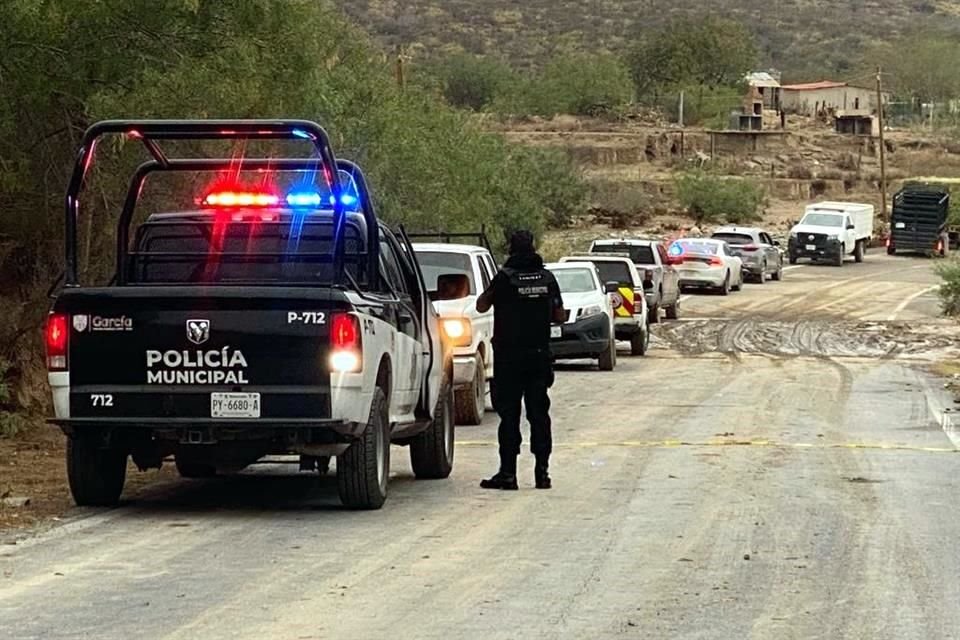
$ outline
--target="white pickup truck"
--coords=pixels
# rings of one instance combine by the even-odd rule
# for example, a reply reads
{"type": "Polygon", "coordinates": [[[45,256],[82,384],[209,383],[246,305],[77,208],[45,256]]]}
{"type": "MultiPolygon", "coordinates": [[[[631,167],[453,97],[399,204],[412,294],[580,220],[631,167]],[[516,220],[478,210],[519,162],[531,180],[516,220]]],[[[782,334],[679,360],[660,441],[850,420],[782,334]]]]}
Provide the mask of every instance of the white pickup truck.
{"type": "MultiPolygon", "coordinates": [[[[455,405],[455,423],[465,425],[479,425],[485,416],[488,381],[493,377],[493,352],[491,342],[493,334],[493,310],[481,313],[476,310],[476,300],[491,282],[498,269],[491,252],[485,246],[439,242],[435,243],[413,243],[413,248],[424,275],[427,289],[447,335],[453,337],[455,405]],[[438,275],[450,273],[465,274],[470,288],[438,301],[438,275]]],[[[425,234],[413,234],[416,238],[433,237],[425,234]]]]}
{"type": "Polygon", "coordinates": [[[788,242],[788,259],[791,264],[796,264],[799,258],[809,258],[813,260],[828,260],[837,266],[842,266],[846,256],[852,255],[856,262],[862,262],[874,231],[874,206],[867,204],[848,202],[822,202],[807,206],[803,218],[790,231],[788,242]]]}

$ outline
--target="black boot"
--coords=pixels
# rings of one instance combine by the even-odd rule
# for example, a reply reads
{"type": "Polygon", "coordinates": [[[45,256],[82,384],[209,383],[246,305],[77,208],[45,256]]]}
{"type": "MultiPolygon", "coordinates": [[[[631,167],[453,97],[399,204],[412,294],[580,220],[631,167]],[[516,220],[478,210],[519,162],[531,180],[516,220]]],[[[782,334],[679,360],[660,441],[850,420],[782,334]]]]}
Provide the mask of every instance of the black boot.
{"type": "Polygon", "coordinates": [[[538,462],[535,467],[535,485],[537,489],[550,489],[552,486],[551,480],[548,473],[548,466],[546,462],[538,462]]]}
{"type": "Polygon", "coordinates": [[[500,468],[497,474],[488,479],[482,480],[480,484],[481,488],[487,489],[518,490],[518,485],[516,475],[516,457],[507,455],[501,454],[500,468]]]}
{"type": "Polygon", "coordinates": [[[481,488],[488,489],[513,490],[518,490],[518,486],[516,474],[506,473],[502,470],[490,478],[482,480],[480,484],[481,488]]]}

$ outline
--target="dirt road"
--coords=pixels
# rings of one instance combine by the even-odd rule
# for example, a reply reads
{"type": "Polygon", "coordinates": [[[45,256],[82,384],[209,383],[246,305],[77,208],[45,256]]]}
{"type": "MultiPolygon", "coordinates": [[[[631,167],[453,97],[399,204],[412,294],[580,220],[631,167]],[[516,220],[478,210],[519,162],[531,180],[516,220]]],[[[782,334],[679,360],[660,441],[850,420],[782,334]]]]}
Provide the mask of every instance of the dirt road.
{"type": "Polygon", "coordinates": [[[295,474],[291,468],[269,464],[244,475],[213,481],[181,481],[147,491],[119,510],[78,510],[59,528],[0,548],[0,638],[302,639],[321,638],[772,638],[940,639],[960,637],[960,530],[957,437],[942,410],[950,402],[922,366],[957,343],[955,327],[938,321],[930,261],[874,254],[863,265],[791,268],[784,282],[754,285],[730,296],[695,296],[684,300],[683,321],[662,325],[648,358],[621,356],[616,371],[607,374],[588,366],[564,366],[553,391],[555,424],[554,490],[535,491],[529,454],[522,459],[520,492],[483,492],[476,483],[496,465],[494,415],[478,428],[460,427],[454,475],[448,481],[414,482],[404,450],[396,448],[390,500],[379,512],[353,513],[338,509],[334,479],[295,474]]]}

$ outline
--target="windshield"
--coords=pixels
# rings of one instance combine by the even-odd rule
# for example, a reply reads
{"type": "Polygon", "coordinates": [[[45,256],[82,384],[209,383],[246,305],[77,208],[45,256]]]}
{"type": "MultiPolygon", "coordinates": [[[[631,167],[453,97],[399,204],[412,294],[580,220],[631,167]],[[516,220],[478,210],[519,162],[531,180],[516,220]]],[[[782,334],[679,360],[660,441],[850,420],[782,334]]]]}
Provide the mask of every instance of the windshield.
{"type": "Polygon", "coordinates": [[[421,267],[428,292],[432,294],[437,291],[439,276],[446,274],[455,274],[466,275],[470,284],[469,295],[476,295],[476,286],[470,256],[462,253],[440,252],[417,252],[416,257],[421,267]]]}
{"type": "Polygon", "coordinates": [[[635,264],[655,264],[653,249],[648,245],[637,245],[625,243],[607,243],[603,244],[595,244],[590,251],[592,253],[605,253],[628,254],[635,264]]]}
{"type": "Polygon", "coordinates": [[[841,214],[829,213],[807,213],[799,223],[803,225],[834,227],[841,227],[843,222],[843,217],[841,214]]]}
{"type": "Polygon", "coordinates": [[[633,283],[629,267],[623,262],[616,262],[598,261],[594,263],[599,273],[601,282],[605,283],[613,281],[618,283],[632,286],[633,283]]]}
{"type": "MultiPolygon", "coordinates": [[[[138,229],[136,249],[131,255],[129,279],[132,283],[153,284],[215,283],[220,284],[330,284],[333,280],[333,250],[332,225],[329,221],[309,222],[250,222],[246,221],[215,223],[212,219],[206,220],[172,218],[147,222],[138,229]]],[[[360,283],[367,282],[363,271],[365,239],[357,223],[347,223],[344,242],[344,262],[346,271],[360,283]]]]}
{"type": "Polygon", "coordinates": [[[559,269],[553,272],[557,280],[561,292],[566,293],[578,293],[589,292],[598,290],[593,274],[588,269],[559,269]]]}
{"type": "Polygon", "coordinates": [[[736,233],[714,233],[711,237],[715,239],[726,241],[729,245],[742,245],[753,244],[754,242],[753,238],[749,235],[736,233]]]}
{"type": "Polygon", "coordinates": [[[699,240],[679,240],[675,243],[680,246],[685,253],[690,253],[712,255],[717,254],[719,246],[716,242],[710,242],[699,240]]]}

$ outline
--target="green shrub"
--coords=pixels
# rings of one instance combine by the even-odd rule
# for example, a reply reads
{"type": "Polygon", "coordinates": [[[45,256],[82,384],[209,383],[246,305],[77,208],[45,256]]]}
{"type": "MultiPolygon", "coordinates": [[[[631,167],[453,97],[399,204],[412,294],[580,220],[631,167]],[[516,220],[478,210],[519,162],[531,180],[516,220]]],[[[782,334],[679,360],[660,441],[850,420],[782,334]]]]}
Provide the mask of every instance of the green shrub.
{"type": "Polygon", "coordinates": [[[759,219],[758,211],[763,201],[763,190],[748,180],[736,179],[726,179],[701,172],[691,172],[682,175],[676,179],[677,197],[682,207],[695,219],[698,224],[725,221],[731,223],[743,223],[759,219]]]}
{"type": "Polygon", "coordinates": [[[953,258],[936,264],[935,269],[942,280],[938,293],[941,303],[941,307],[945,315],[952,316],[956,316],[960,315],[960,259],[953,258]]]}
{"type": "Polygon", "coordinates": [[[632,86],[629,71],[619,58],[604,54],[570,54],[553,60],[540,73],[519,78],[495,101],[494,110],[502,113],[550,116],[561,114],[582,115],[605,115],[614,113],[632,100],[632,86]]]}
{"type": "Polygon", "coordinates": [[[453,106],[478,111],[485,109],[499,96],[515,85],[515,74],[508,65],[496,59],[461,54],[454,56],[436,64],[432,70],[438,79],[440,91],[447,103],[453,106]]]}

